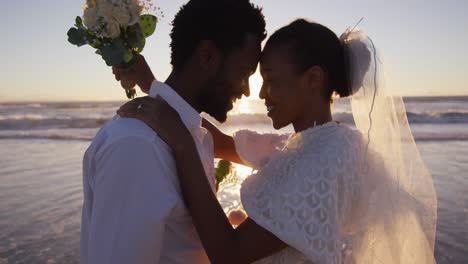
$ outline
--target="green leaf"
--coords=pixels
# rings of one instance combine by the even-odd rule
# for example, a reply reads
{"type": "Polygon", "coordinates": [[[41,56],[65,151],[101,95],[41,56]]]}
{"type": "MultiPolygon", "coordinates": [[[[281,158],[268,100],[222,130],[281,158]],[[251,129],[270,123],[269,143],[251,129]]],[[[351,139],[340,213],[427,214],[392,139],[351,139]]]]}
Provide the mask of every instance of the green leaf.
{"type": "Polygon", "coordinates": [[[231,170],[231,162],[230,162],[226,160],[220,160],[217,165],[217,167],[215,170],[215,177],[217,182],[222,182],[230,172],[231,170]]]}
{"type": "Polygon", "coordinates": [[[102,40],[95,35],[95,33],[88,29],[86,30],[85,30],[83,34],[84,34],[87,42],[90,46],[97,49],[98,48],[102,45],[102,40]]]}
{"type": "Polygon", "coordinates": [[[86,38],[81,30],[80,30],[76,28],[71,28],[67,33],[68,37],[68,40],[70,43],[79,47],[84,45],[87,44],[86,38]]]}
{"type": "Polygon", "coordinates": [[[89,45],[94,48],[98,49],[102,44],[101,40],[100,40],[96,38],[94,39],[90,41],[89,40],[89,45]]]}
{"type": "Polygon", "coordinates": [[[124,58],[124,63],[128,63],[133,59],[133,55],[132,51],[131,51],[127,49],[124,55],[123,60],[124,58]]]}
{"type": "Polygon", "coordinates": [[[86,30],[86,29],[83,24],[82,18],[79,16],[77,16],[75,20],[75,25],[78,29],[85,30],[86,30]]]}
{"type": "Polygon", "coordinates": [[[141,53],[142,52],[144,48],[146,43],[146,39],[144,37],[143,39],[142,37],[141,42],[140,46],[139,46],[135,49],[137,53],[141,53]]]}
{"type": "Polygon", "coordinates": [[[139,18],[139,24],[141,28],[141,30],[145,38],[149,37],[150,36],[154,33],[156,26],[156,25],[158,21],[157,17],[153,15],[145,14],[146,15],[141,15],[139,18]]]}
{"type": "Polygon", "coordinates": [[[126,33],[127,38],[127,42],[130,48],[134,49],[137,53],[141,53],[145,45],[146,41],[144,36],[142,32],[141,31],[140,26],[139,24],[135,24],[135,25],[128,27],[126,33]]]}
{"type": "Polygon", "coordinates": [[[127,55],[128,50],[121,39],[115,39],[115,40],[109,43],[104,44],[100,49],[102,53],[102,56],[108,66],[117,66],[125,62],[125,59],[127,55]]]}

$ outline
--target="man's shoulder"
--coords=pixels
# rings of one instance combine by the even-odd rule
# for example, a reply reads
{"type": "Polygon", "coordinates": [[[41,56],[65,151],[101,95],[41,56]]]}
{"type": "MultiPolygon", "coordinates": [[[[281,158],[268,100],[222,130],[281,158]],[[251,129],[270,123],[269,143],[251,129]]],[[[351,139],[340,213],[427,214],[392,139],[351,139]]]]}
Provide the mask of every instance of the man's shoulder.
{"type": "Polygon", "coordinates": [[[167,152],[171,149],[168,146],[153,130],[142,121],[132,118],[123,118],[117,115],[116,115],[99,130],[88,149],[89,152],[95,153],[100,152],[109,147],[122,145],[121,142],[127,142],[138,141],[147,143],[147,147],[152,147],[159,151],[167,152]]]}
{"type": "Polygon", "coordinates": [[[157,136],[159,138],[155,132],[148,126],[143,122],[137,119],[131,118],[123,118],[117,115],[116,115],[107,123],[101,128],[100,132],[104,132],[109,136],[113,138],[130,137],[140,137],[149,139],[153,139],[157,136]]]}

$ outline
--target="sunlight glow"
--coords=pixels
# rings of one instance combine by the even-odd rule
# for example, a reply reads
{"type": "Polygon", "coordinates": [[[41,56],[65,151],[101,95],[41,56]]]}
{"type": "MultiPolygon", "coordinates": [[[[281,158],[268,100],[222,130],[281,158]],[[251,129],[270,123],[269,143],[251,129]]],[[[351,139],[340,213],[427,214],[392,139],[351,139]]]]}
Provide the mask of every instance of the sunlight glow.
{"type": "Polygon", "coordinates": [[[250,91],[250,96],[248,99],[250,100],[259,99],[259,94],[263,81],[263,80],[258,69],[257,70],[249,79],[250,91]]]}
{"type": "MultiPolygon", "coordinates": [[[[259,94],[261,87],[263,81],[260,74],[258,70],[249,78],[250,92],[250,97],[242,97],[242,99],[237,101],[234,105],[233,110],[229,112],[229,115],[248,114],[255,113],[259,112],[258,106],[259,94]]],[[[260,104],[261,109],[263,109],[261,102],[260,104]]]]}
{"type": "Polygon", "coordinates": [[[251,113],[252,111],[251,107],[250,106],[250,102],[248,102],[252,100],[245,98],[240,99],[242,100],[237,101],[235,105],[231,114],[242,114],[251,113]]]}

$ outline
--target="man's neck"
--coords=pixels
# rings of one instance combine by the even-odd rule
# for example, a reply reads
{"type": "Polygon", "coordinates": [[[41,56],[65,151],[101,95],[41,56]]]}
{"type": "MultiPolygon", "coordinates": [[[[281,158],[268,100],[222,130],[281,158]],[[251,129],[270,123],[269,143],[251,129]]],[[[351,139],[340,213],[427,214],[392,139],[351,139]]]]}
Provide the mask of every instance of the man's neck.
{"type": "Polygon", "coordinates": [[[181,97],[191,106],[199,113],[201,113],[200,107],[197,101],[196,97],[196,93],[198,89],[196,85],[186,80],[192,80],[189,78],[182,72],[176,72],[173,70],[165,82],[168,85],[181,97]]]}

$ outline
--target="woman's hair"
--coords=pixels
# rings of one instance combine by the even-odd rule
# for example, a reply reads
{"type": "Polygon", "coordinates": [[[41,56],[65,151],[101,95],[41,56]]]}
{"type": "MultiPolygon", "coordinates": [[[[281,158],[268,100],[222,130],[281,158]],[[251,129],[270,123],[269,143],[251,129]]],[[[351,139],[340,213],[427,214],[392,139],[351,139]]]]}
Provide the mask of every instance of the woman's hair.
{"type": "Polygon", "coordinates": [[[334,32],[321,24],[309,22],[303,19],[299,19],[276,31],[269,39],[266,45],[287,45],[292,61],[296,66],[296,70],[301,74],[313,66],[318,66],[322,68],[328,76],[328,84],[325,93],[326,99],[330,100],[334,92],[341,97],[346,97],[350,95],[350,85],[347,77],[346,62],[344,51],[344,47],[334,32]]]}

